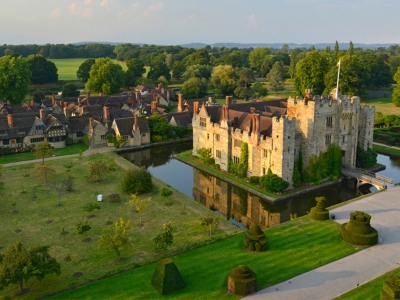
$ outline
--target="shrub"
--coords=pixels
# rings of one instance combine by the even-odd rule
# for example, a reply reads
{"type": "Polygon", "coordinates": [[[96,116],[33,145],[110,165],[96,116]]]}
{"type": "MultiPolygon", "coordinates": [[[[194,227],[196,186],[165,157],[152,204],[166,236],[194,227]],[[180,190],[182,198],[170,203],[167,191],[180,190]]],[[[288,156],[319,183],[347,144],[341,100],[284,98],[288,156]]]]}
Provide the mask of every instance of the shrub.
{"type": "Polygon", "coordinates": [[[289,183],[281,178],[275,174],[274,175],[270,169],[269,168],[267,174],[260,177],[260,185],[264,187],[267,191],[274,192],[279,192],[284,190],[289,187],[289,183]]]}
{"type": "Polygon", "coordinates": [[[201,160],[205,163],[210,164],[214,164],[215,162],[214,158],[211,157],[211,151],[209,149],[205,148],[201,148],[197,150],[198,155],[201,160]]]}
{"type": "Polygon", "coordinates": [[[86,212],[91,212],[96,209],[100,209],[101,208],[99,204],[91,202],[86,203],[83,207],[83,210],[86,212]]]}
{"type": "Polygon", "coordinates": [[[162,232],[157,235],[152,239],[155,244],[157,250],[162,251],[166,250],[168,246],[170,246],[173,242],[173,237],[172,233],[173,229],[172,222],[169,221],[163,225],[163,232],[162,232]]]}
{"type": "Polygon", "coordinates": [[[250,227],[251,228],[247,231],[247,235],[244,239],[244,244],[246,248],[247,248],[251,251],[263,251],[267,249],[267,239],[264,233],[261,228],[257,225],[254,225],[250,227]]]}
{"type": "Polygon", "coordinates": [[[111,203],[121,203],[121,198],[119,194],[110,194],[109,196],[108,194],[108,198],[110,202],[111,203]]]}
{"type": "Polygon", "coordinates": [[[258,176],[251,176],[249,179],[250,183],[256,185],[258,185],[260,180],[260,177],[258,176]]]}
{"type": "Polygon", "coordinates": [[[162,295],[166,295],[181,289],[186,286],[184,281],[179,271],[176,266],[168,257],[159,261],[157,268],[153,274],[151,282],[155,289],[162,295]]]}
{"type": "MultiPolygon", "coordinates": [[[[369,147],[367,150],[363,150],[362,148],[358,147],[357,150],[356,162],[356,166],[360,168],[368,167],[373,165],[376,164],[377,160],[377,153],[369,147]]],[[[390,141],[392,138],[389,139],[389,140],[390,141]]],[[[394,140],[395,141],[396,141],[395,137],[394,140]]]]}
{"type": "Polygon", "coordinates": [[[370,225],[370,221],[371,217],[369,214],[359,211],[354,212],[350,213],[350,221],[341,225],[341,234],[344,241],[351,244],[356,245],[375,245],[378,241],[378,232],[370,225]]]}
{"type": "Polygon", "coordinates": [[[139,195],[148,192],[152,190],[153,186],[151,174],[147,170],[141,169],[131,169],[126,171],[121,183],[122,185],[122,191],[126,194],[135,194],[139,195]]]}
{"type": "Polygon", "coordinates": [[[89,169],[88,180],[92,182],[97,182],[102,181],[105,177],[105,175],[108,171],[108,167],[104,161],[102,160],[97,160],[90,162],[88,168],[89,169]]]}
{"type": "Polygon", "coordinates": [[[255,273],[245,265],[239,265],[236,269],[232,269],[229,274],[228,279],[228,292],[237,295],[244,296],[253,293],[257,291],[257,277],[255,273]]]}
{"type": "Polygon", "coordinates": [[[152,135],[151,137],[151,141],[154,142],[161,142],[163,140],[163,136],[159,135],[152,135]]]}
{"type": "Polygon", "coordinates": [[[315,200],[317,201],[317,205],[316,206],[311,208],[310,214],[311,218],[315,219],[316,220],[328,220],[329,218],[329,212],[325,207],[326,198],[324,197],[316,197],[315,200]]]}
{"type": "Polygon", "coordinates": [[[70,145],[74,143],[73,142],[72,138],[67,137],[65,140],[66,145],[70,145]]]}

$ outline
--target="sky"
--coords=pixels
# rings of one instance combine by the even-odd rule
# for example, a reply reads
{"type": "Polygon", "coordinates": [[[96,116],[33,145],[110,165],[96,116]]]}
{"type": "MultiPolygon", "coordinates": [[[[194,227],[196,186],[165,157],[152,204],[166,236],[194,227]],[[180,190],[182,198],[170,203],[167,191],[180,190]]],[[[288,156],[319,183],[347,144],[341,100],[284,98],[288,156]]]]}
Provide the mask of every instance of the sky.
{"type": "Polygon", "coordinates": [[[355,43],[400,43],[400,0],[143,0],[139,1],[133,0],[1,0],[0,9],[0,44],[34,44],[57,43],[63,44],[87,41],[108,42],[141,43],[163,45],[174,45],[199,42],[209,44],[221,42],[250,43],[333,43],[337,40],[341,43],[346,43],[351,40],[355,43]]]}

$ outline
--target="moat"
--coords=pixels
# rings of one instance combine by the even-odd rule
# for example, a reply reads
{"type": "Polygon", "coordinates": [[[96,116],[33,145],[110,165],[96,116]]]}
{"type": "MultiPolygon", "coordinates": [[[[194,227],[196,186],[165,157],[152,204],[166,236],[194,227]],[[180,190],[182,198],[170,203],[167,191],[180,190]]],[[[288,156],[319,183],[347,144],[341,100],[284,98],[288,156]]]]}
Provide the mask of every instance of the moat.
{"type": "MultiPolygon", "coordinates": [[[[125,158],[138,166],[147,168],[151,174],[222,216],[244,229],[256,224],[265,229],[307,214],[311,207],[315,206],[315,197],[322,196],[326,197],[328,207],[357,197],[360,193],[365,194],[376,189],[370,186],[363,186],[360,191],[355,188],[354,180],[345,180],[335,185],[285,200],[276,204],[272,204],[234,185],[188,165],[174,158],[172,155],[192,149],[192,142],[184,143],[120,154],[125,158]]],[[[393,159],[384,155],[378,155],[378,162],[387,166],[385,170],[378,173],[393,178],[395,183],[400,180],[400,159],[393,159]]]]}

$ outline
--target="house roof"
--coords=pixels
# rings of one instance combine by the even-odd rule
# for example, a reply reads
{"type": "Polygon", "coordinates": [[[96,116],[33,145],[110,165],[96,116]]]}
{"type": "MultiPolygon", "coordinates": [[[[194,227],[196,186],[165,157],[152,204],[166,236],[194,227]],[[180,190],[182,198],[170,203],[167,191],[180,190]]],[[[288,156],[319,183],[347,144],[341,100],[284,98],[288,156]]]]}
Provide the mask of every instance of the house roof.
{"type": "Polygon", "coordinates": [[[177,114],[171,117],[173,118],[170,119],[174,119],[177,126],[187,127],[192,125],[192,119],[189,114],[190,113],[180,113],[182,114],[177,114]]]}
{"type": "MultiPolygon", "coordinates": [[[[128,118],[124,118],[116,119],[114,120],[116,124],[121,135],[131,135],[133,130],[134,121],[134,117],[130,117],[128,118]]],[[[139,129],[141,133],[146,133],[150,132],[150,130],[146,120],[142,118],[138,117],[138,121],[139,129]]]]}

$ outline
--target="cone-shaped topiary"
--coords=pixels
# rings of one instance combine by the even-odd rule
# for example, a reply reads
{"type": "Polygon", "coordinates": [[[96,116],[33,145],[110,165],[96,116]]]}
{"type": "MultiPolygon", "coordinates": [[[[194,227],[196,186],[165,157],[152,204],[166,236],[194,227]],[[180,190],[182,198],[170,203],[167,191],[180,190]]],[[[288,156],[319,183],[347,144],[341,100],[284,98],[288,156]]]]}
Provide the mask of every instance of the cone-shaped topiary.
{"type": "Polygon", "coordinates": [[[228,279],[228,292],[237,295],[244,296],[257,291],[257,281],[256,274],[248,267],[244,265],[239,265],[236,269],[232,269],[229,274],[228,279]]]}
{"type": "Polygon", "coordinates": [[[244,239],[244,243],[245,247],[251,251],[255,251],[259,252],[264,251],[267,249],[267,238],[261,228],[257,225],[254,225],[250,227],[250,228],[247,232],[247,234],[244,239]]]}
{"type": "Polygon", "coordinates": [[[157,291],[162,295],[166,295],[172,293],[185,287],[185,283],[179,271],[174,263],[168,258],[159,261],[158,266],[153,275],[151,282],[157,291]]]}
{"type": "Polygon", "coordinates": [[[378,232],[370,225],[370,221],[371,217],[369,214],[359,211],[354,212],[350,213],[350,221],[341,225],[341,233],[343,240],[351,244],[356,245],[373,245],[377,243],[378,239],[378,232]]]}
{"type": "Polygon", "coordinates": [[[325,208],[326,198],[324,197],[316,197],[315,200],[317,201],[317,205],[316,206],[311,208],[310,215],[310,217],[316,220],[328,220],[329,218],[329,211],[325,208]]]}
{"type": "Polygon", "coordinates": [[[389,280],[384,282],[383,287],[381,291],[380,298],[380,300],[399,299],[400,299],[400,280],[398,276],[394,275],[392,275],[389,280]]]}

